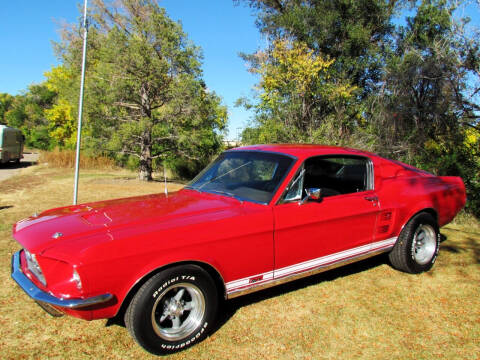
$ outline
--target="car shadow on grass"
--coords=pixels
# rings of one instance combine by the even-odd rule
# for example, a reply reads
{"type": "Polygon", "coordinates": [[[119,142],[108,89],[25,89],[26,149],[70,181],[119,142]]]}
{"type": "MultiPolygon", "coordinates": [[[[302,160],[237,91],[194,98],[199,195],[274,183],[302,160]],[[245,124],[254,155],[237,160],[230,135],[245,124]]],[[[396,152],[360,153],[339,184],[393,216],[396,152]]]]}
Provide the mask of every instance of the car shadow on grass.
{"type": "Polygon", "coordinates": [[[388,255],[383,254],[371,258],[347,265],[321,273],[293,281],[287,283],[235,298],[222,302],[218,316],[217,323],[212,333],[218,330],[233,317],[240,308],[247,306],[272,298],[283,295],[321,283],[331,281],[348,276],[370,270],[381,265],[388,264],[388,255]]]}
{"type": "Polygon", "coordinates": [[[478,264],[480,264],[480,234],[476,232],[472,231],[462,231],[454,229],[448,229],[451,231],[455,231],[469,234],[469,236],[464,237],[464,241],[460,243],[456,242],[442,243],[448,239],[444,235],[440,235],[446,239],[441,242],[440,251],[446,251],[454,254],[458,254],[471,251],[473,253],[474,261],[478,264]]]}

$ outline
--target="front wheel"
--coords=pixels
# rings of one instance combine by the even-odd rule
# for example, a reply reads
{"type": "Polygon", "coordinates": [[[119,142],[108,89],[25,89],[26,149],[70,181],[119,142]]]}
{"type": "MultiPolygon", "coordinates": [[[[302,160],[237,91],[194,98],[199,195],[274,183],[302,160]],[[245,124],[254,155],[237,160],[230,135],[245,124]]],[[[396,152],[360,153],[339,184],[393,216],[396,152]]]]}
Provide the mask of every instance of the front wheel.
{"type": "Polygon", "coordinates": [[[142,286],[132,300],[125,314],[125,323],[129,331],[136,341],[149,352],[156,354],[167,354],[182,350],[200,341],[205,337],[212,326],[217,313],[218,299],[215,284],[206,271],[195,265],[184,265],[170,268],[155,275],[142,286]]]}
{"type": "Polygon", "coordinates": [[[423,212],[414,216],[405,226],[401,232],[399,237],[393,249],[389,254],[389,258],[393,266],[399,270],[410,273],[420,273],[429,270],[433,265],[437,257],[439,246],[439,233],[438,226],[434,218],[428,213],[423,212]]]}

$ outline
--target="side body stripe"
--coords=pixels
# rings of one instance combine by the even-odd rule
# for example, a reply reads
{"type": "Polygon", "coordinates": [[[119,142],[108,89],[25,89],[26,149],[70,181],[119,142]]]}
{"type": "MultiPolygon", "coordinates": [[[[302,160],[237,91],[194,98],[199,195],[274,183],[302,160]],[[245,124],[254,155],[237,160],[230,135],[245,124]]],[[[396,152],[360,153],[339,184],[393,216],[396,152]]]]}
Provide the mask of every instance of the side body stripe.
{"type": "Polygon", "coordinates": [[[278,269],[268,272],[251,276],[226,283],[227,296],[237,292],[246,290],[258,287],[263,288],[269,283],[285,278],[304,273],[310,272],[317,269],[327,268],[338,263],[342,263],[352,259],[368,257],[369,254],[373,255],[391,249],[395,243],[398,237],[393,237],[388,239],[361,246],[336,253],[310,260],[301,263],[278,269]]]}

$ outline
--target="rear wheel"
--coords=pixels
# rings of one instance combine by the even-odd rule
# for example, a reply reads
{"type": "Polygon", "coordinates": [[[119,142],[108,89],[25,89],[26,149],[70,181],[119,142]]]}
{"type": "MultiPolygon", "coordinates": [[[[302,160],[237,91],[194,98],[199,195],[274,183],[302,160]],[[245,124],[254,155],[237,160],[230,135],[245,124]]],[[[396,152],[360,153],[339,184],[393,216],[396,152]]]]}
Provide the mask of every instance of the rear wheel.
{"type": "Polygon", "coordinates": [[[155,275],[142,286],[132,300],[125,314],[125,322],[129,331],[138,343],[148,351],[155,354],[167,354],[182,350],[200,341],[205,337],[212,326],[217,312],[218,300],[215,284],[208,274],[201,268],[195,265],[186,265],[171,268],[155,275]]]}
{"type": "Polygon", "coordinates": [[[428,213],[423,212],[414,216],[404,227],[393,249],[389,254],[389,258],[393,266],[399,270],[410,273],[420,273],[429,270],[433,265],[437,257],[439,246],[439,233],[438,226],[434,218],[428,213]]]}

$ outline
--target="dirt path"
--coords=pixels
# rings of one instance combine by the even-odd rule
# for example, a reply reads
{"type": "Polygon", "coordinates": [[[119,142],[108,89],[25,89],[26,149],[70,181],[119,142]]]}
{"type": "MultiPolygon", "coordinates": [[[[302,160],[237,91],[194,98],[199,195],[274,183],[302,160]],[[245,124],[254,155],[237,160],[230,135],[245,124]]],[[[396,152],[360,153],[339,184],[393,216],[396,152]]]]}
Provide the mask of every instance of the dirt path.
{"type": "Polygon", "coordinates": [[[0,167],[0,181],[5,180],[19,172],[21,169],[35,164],[38,159],[39,155],[38,153],[24,153],[24,157],[18,165],[13,163],[1,164],[0,167]]]}

